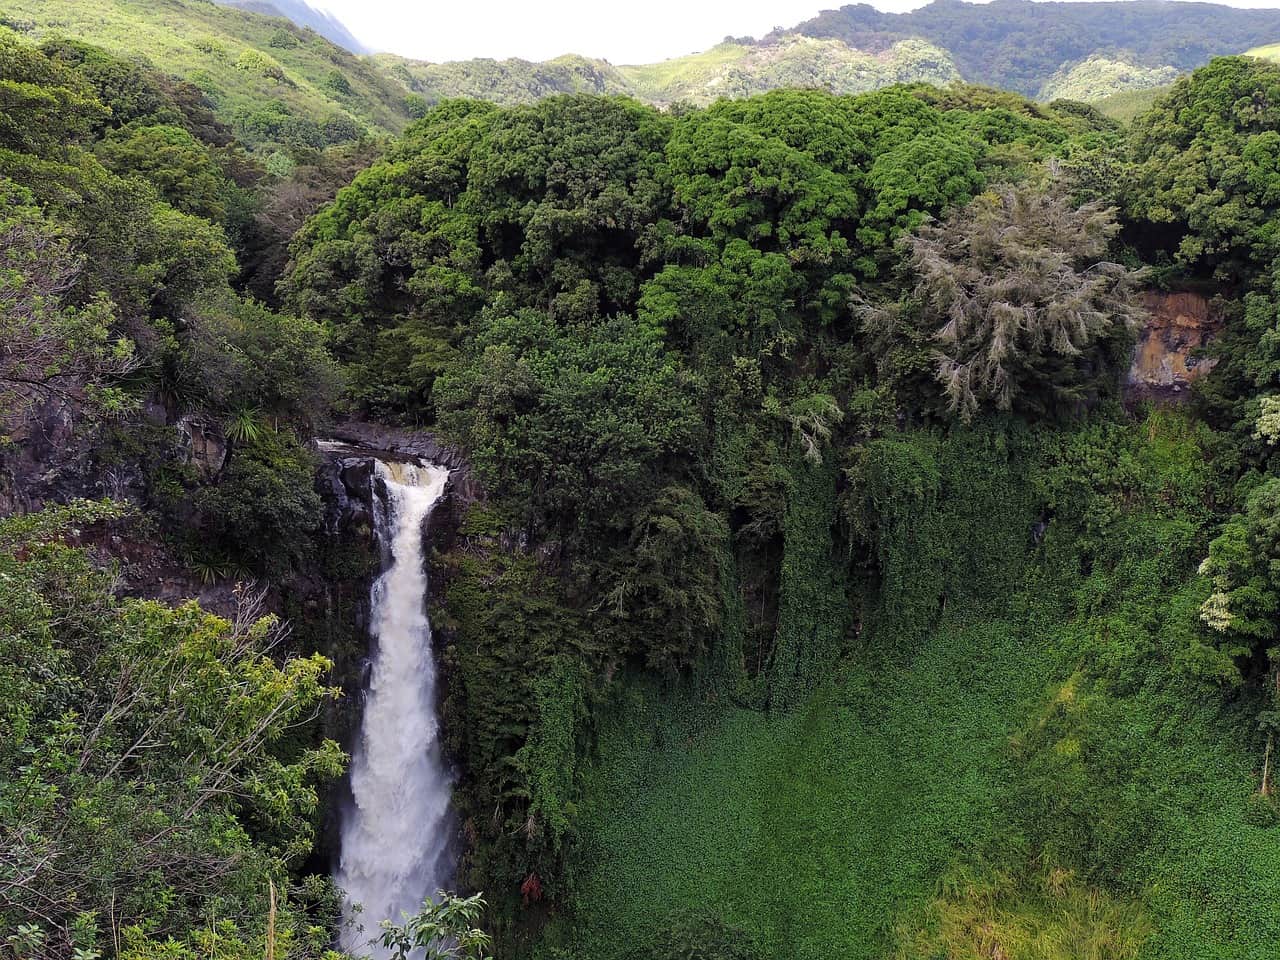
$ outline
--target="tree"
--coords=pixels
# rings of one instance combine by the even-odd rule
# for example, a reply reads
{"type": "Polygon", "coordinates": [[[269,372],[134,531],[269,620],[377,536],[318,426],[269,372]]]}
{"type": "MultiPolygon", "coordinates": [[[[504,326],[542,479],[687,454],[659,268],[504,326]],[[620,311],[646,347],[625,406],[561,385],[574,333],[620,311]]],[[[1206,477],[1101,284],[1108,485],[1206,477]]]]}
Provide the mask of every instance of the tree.
{"type": "Polygon", "coordinates": [[[0,27],[0,147],[39,154],[52,154],[86,136],[92,128],[107,117],[108,111],[96,98],[90,85],[63,64],[50,60],[35,47],[23,42],[8,28],[0,27]]]}
{"type": "Polygon", "coordinates": [[[219,169],[206,146],[180,126],[133,124],[110,132],[95,147],[95,151],[106,167],[121,175],[138,176],[155,186],[161,197],[177,209],[219,223],[226,223],[229,213],[238,206],[238,188],[219,169]]]}
{"type": "MultiPolygon", "coordinates": [[[[132,947],[171,939],[173,950],[216,932],[226,940],[262,937],[269,930],[268,887],[289,890],[285,869],[310,851],[317,782],[341,770],[342,754],[332,741],[301,748],[288,742],[287,732],[313,717],[328,693],[322,682],[330,663],[320,656],[275,659],[270,655],[283,638],[277,621],[259,616],[261,595],[243,591],[233,620],[214,617],[190,603],[177,608],[116,596],[113,571],[96,569],[86,553],[64,543],[72,532],[121,515],[117,507],[82,503],[0,521],[0,912],[0,929],[34,928],[40,956],[62,957],[103,947],[108,926],[132,947]]],[[[278,918],[281,937],[318,954],[301,914],[285,900],[278,918]]]]}
{"type": "Polygon", "coordinates": [[[952,411],[967,421],[983,407],[1055,415],[1070,413],[1097,392],[1105,391],[1127,358],[1124,351],[1142,315],[1137,298],[1140,273],[1104,259],[1117,227],[1112,212],[1092,203],[1077,208],[1060,188],[1006,187],[984,193],[942,221],[923,225],[906,241],[906,254],[916,282],[912,295],[924,324],[937,345],[936,374],[952,411]]]}
{"type": "Polygon", "coordinates": [[[0,426],[12,428],[25,416],[30,406],[52,399],[80,406],[90,403],[105,411],[120,411],[128,400],[111,383],[134,368],[135,358],[132,342],[114,335],[112,329],[116,319],[113,304],[100,296],[81,308],[65,303],[82,268],[65,236],[61,236],[34,205],[32,195],[0,177],[0,345],[0,426]]]}
{"type": "Polygon", "coordinates": [[[491,938],[476,926],[485,907],[481,893],[464,899],[440,890],[435,900],[427,900],[418,914],[397,925],[386,920],[382,921],[382,932],[377,942],[391,953],[392,960],[408,960],[412,957],[422,960],[493,960],[488,955],[491,938]]]}
{"type": "Polygon", "coordinates": [[[1275,226],[1280,196],[1280,65],[1249,57],[1223,57],[1179,80],[1171,91],[1135,121],[1131,137],[1132,166],[1122,190],[1135,238],[1155,256],[1168,257],[1185,270],[1235,282],[1270,264],[1280,253],[1280,233],[1275,226]]]}
{"type": "Polygon", "coordinates": [[[689,371],[664,350],[657,336],[625,318],[596,325],[574,324],[561,327],[545,315],[529,310],[482,319],[466,358],[437,385],[441,422],[453,435],[466,440],[475,465],[493,493],[521,512],[530,530],[548,536],[571,539],[588,552],[604,545],[589,535],[615,526],[618,514],[626,515],[651,494],[655,476],[665,459],[690,452],[700,431],[689,371]]]}

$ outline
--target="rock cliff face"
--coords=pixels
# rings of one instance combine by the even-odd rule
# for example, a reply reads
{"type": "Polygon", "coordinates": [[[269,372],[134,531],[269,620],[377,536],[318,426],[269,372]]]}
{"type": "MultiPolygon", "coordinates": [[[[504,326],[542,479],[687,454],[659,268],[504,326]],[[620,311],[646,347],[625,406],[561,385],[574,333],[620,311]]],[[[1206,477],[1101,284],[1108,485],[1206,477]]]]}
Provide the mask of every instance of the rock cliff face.
{"type": "Polygon", "coordinates": [[[442,443],[429,433],[365,422],[350,421],[330,427],[322,443],[329,465],[322,470],[318,488],[328,504],[330,529],[336,521],[333,511],[353,502],[353,490],[368,490],[368,476],[350,472],[362,458],[365,462],[365,469],[369,469],[368,459],[401,460],[419,459],[446,467],[451,471],[443,499],[432,512],[427,533],[430,544],[441,553],[448,549],[467,507],[482,499],[482,491],[461,450],[442,443]]]}
{"type": "MultiPolygon", "coordinates": [[[[448,571],[435,560],[453,545],[463,513],[481,494],[460,451],[439,443],[431,434],[354,421],[327,430],[317,443],[322,459],[315,486],[325,505],[325,527],[318,541],[317,569],[304,572],[291,584],[295,631],[335,661],[332,678],[344,693],[321,717],[322,732],[351,750],[358,732],[368,674],[370,587],[383,562],[374,528],[375,497],[386,497],[374,467],[375,460],[390,461],[423,460],[448,467],[451,472],[444,494],[427,519],[424,534],[432,595],[442,592],[448,571]]],[[[340,829],[339,811],[351,803],[350,784],[345,777],[327,789],[317,843],[310,862],[311,869],[327,872],[338,860],[340,829]]],[[[434,639],[440,649],[448,644],[448,630],[436,629],[434,639]]],[[[440,691],[448,684],[447,672],[441,671],[440,691]]]]}
{"type": "Polygon", "coordinates": [[[1222,320],[1215,313],[1209,300],[1199,293],[1149,291],[1143,296],[1150,316],[1139,337],[1133,362],[1127,378],[1127,392],[1131,396],[1171,400],[1184,395],[1192,382],[1208,373],[1217,361],[1195,356],[1196,352],[1210,341],[1222,328],[1222,320]]]}

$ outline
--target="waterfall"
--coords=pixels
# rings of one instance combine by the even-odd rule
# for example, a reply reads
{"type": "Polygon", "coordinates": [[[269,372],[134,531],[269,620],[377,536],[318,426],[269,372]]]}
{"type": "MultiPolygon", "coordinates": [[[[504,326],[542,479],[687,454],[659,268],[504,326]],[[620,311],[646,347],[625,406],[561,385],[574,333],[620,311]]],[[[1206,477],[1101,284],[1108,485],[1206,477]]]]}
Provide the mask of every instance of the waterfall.
{"type": "Polygon", "coordinates": [[[383,948],[369,945],[384,918],[400,923],[402,912],[416,913],[424,901],[449,881],[449,809],[451,782],[443,761],[434,702],[436,672],[426,605],[428,587],[424,561],[423,525],[445,489],[449,471],[440,467],[375,461],[376,476],[385,485],[385,499],[374,496],[377,537],[384,554],[384,569],[372,588],[370,630],[374,653],[360,738],[354,747],[349,779],[354,802],[342,820],[340,862],[334,878],[344,895],[344,927],[341,946],[350,953],[384,957],[383,948]]]}

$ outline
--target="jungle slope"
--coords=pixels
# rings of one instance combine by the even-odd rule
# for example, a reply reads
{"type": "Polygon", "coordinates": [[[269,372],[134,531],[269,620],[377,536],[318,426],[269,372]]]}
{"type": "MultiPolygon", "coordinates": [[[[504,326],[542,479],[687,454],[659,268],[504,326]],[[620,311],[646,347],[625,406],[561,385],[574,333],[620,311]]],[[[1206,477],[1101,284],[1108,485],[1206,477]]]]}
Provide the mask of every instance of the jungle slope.
{"type": "Polygon", "coordinates": [[[322,147],[330,143],[357,139],[367,132],[397,133],[409,120],[402,87],[368,61],[285,19],[196,0],[8,0],[3,7],[4,22],[35,40],[60,35],[88,41],[120,56],[143,59],[167,74],[192,82],[202,91],[220,119],[232,127],[240,141],[251,147],[289,146],[322,147]]]}
{"type": "Polygon", "coordinates": [[[914,435],[896,441],[941,454],[945,523],[891,559],[909,595],[956,583],[957,567],[988,543],[966,598],[952,594],[917,643],[900,634],[914,603],[895,597],[857,658],[795,713],[773,717],[719,703],[703,689],[631,678],[614,697],[601,735],[600,760],[586,780],[582,856],[574,922],[560,931],[576,956],[627,957],[634,942],[653,942],[670,923],[673,903],[692,917],[722,917],[754,945],[744,956],[813,958],[1013,957],[1046,960],[1092,957],[1176,960],[1263,957],[1280,934],[1280,831],[1251,819],[1258,756],[1244,748],[1251,724],[1247,710],[1217,706],[1214,686],[1180,677],[1173,664],[1186,653],[1179,617],[1200,600],[1193,569],[1204,546],[1205,432],[1180,415],[1156,412],[1133,426],[1097,424],[1034,440],[1032,477],[996,452],[995,433],[960,431],[945,439],[914,435]],[[1133,459],[1132,485],[1098,484],[1080,456],[1133,459]],[[1048,501],[1061,511],[1040,544],[1032,544],[1033,521],[1048,501]],[[927,558],[942,556],[944,577],[927,558]]]}

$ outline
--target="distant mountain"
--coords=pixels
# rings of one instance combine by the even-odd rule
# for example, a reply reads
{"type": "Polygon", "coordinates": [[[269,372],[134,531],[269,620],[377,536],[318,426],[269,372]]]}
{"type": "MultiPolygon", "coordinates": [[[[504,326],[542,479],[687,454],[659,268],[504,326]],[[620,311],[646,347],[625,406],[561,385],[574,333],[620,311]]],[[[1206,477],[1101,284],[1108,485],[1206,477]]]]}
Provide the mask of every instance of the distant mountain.
{"type": "Polygon", "coordinates": [[[839,93],[860,93],[897,83],[924,82],[942,85],[960,80],[960,75],[945,51],[918,39],[905,40],[875,54],[854,49],[839,41],[787,35],[769,43],[727,41],[704,52],[651,64],[615,66],[603,60],[568,55],[541,64],[517,59],[499,61],[488,59],[432,64],[383,54],[374,58],[409,88],[430,103],[456,96],[486,99],[505,104],[528,103],[550,94],[583,92],[630,95],[647,102],[664,105],[679,102],[707,104],[721,97],[739,97],[782,87],[816,87],[839,93]]]}
{"type": "Polygon", "coordinates": [[[1239,9],[1216,4],[1147,0],[1122,0],[1118,2],[1041,2],[1037,0],[998,0],[980,5],[959,0],[935,0],[927,6],[904,14],[884,13],[864,3],[827,11],[785,33],[840,40],[860,50],[878,51],[911,37],[921,38],[949,52],[966,81],[1006,88],[1035,98],[1049,81],[1091,58],[1099,56],[1137,68],[1173,67],[1179,73],[1196,68],[1215,56],[1234,54],[1263,43],[1280,40],[1280,9],[1239,9]]]}
{"type": "Polygon", "coordinates": [[[961,80],[1009,89],[1040,100],[1063,98],[1095,102],[1117,117],[1128,118],[1151,102],[1155,91],[1214,56],[1245,51],[1280,57],[1280,11],[1167,1],[1042,2],[999,0],[986,4],[939,0],[908,14],[886,14],[864,4],[826,11],[799,26],[762,37],[730,39],[702,52],[651,64],[623,65],[575,54],[540,63],[516,59],[429,63],[386,54],[369,55],[345,26],[310,0],[0,0],[0,24],[40,38],[60,34],[92,42],[118,54],[146,59],[162,71],[193,84],[243,143],[256,150],[317,148],[374,133],[396,133],[430,105],[455,96],[511,105],[565,93],[625,94],[653,104],[702,103],[784,87],[811,87],[854,94],[897,83],[950,84],[961,80]]]}
{"type": "Polygon", "coordinates": [[[221,5],[237,7],[270,16],[285,17],[300,27],[309,28],[352,53],[361,54],[371,52],[347,28],[340,20],[328,12],[317,9],[303,0],[213,0],[221,5]]]}
{"type": "Polygon", "coordinates": [[[927,6],[907,14],[886,14],[864,3],[830,10],[790,30],[779,30],[759,40],[735,38],[700,53],[652,64],[615,66],[603,60],[571,55],[542,63],[486,59],[434,64],[387,55],[376,58],[399,80],[430,103],[452,96],[476,97],[506,104],[530,102],[548,94],[575,92],[624,93],[652,103],[706,103],[723,96],[742,96],[778,87],[807,86],[851,94],[898,82],[948,83],[961,80],[1012,90],[1045,101],[1057,98],[1097,101],[1119,96],[1117,111],[1127,116],[1134,105],[1151,102],[1141,91],[1157,89],[1215,56],[1233,54],[1280,39],[1280,9],[1239,9],[1216,4],[1147,0],[1100,2],[1040,2],[1036,0],[997,0],[984,4],[936,0],[927,6]]]}

